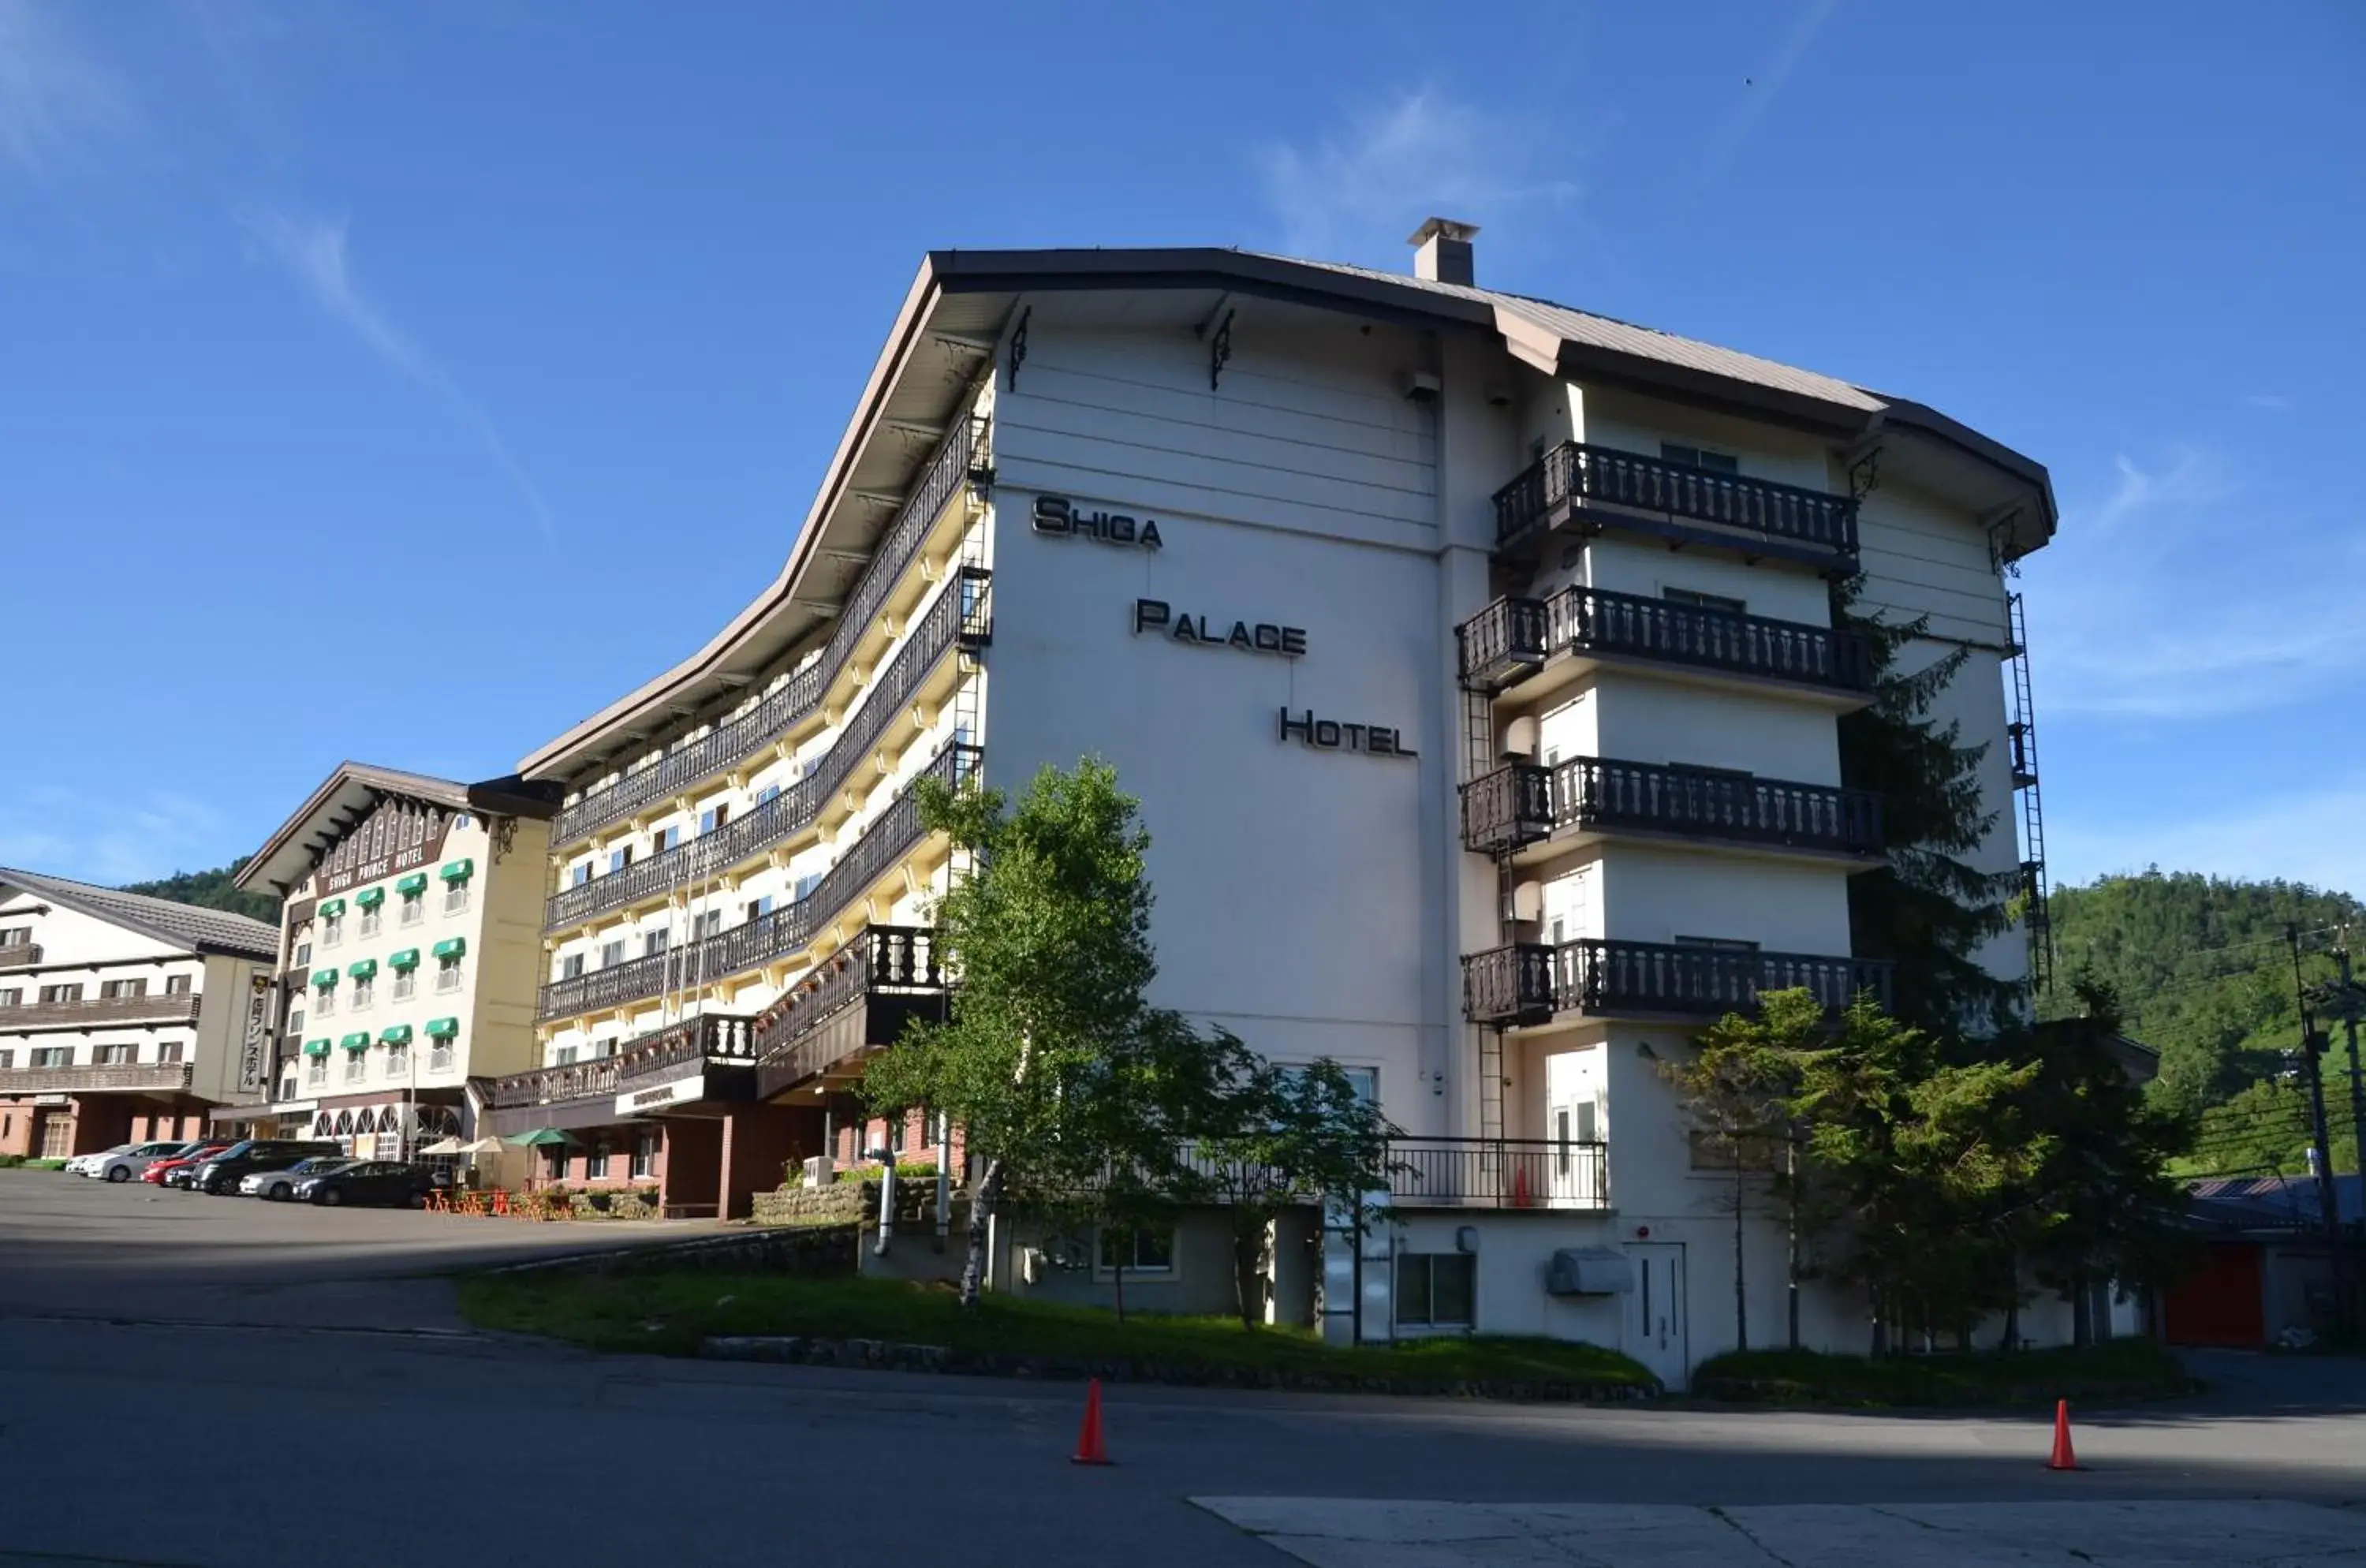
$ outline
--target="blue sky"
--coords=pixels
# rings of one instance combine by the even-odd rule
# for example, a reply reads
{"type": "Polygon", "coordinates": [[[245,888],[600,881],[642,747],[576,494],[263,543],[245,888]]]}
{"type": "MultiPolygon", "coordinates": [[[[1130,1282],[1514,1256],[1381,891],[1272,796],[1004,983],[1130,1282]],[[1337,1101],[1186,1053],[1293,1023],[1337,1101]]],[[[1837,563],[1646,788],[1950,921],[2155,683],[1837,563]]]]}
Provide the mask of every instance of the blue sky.
{"type": "Polygon", "coordinates": [[[15,711],[0,744],[0,862],[110,881],[222,863],[250,849],[344,756],[459,777],[484,777],[698,645],[777,569],[921,252],[952,245],[1226,243],[1403,266],[1404,234],[1432,210],[1479,220],[1482,280],[1811,367],[1932,403],[2050,464],[2065,514],[2058,542],[2025,570],[2056,878],[2147,863],[2366,887],[2366,521],[2349,383],[2366,351],[2366,9],[2350,5],[1898,6],[1855,0],[1670,5],[1077,6],[172,4],[0,0],[0,603],[15,711]]]}

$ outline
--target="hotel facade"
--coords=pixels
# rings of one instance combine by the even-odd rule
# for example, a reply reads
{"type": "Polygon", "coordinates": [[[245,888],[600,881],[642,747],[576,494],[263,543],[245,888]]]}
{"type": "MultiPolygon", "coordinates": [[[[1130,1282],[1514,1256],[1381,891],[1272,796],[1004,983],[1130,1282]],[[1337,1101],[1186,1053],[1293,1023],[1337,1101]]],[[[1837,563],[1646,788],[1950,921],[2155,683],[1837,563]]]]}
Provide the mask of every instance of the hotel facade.
{"type": "MultiPolygon", "coordinates": [[[[1883,862],[1880,801],[1842,784],[1836,720],[1871,699],[1867,649],[1833,621],[1831,585],[1859,579],[1861,610],[1929,623],[1910,660],[1974,652],[1935,711],[1988,747],[1980,784],[2000,824],[1976,858],[1985,870],[2032,874],[2010,807],[2034,767],[2025,709],[2009,718],[2003,669],[2018,649],[2005,574],[2055,527],[2049,479],[2039,465],[1920,404],[1726,350],[1475,286],[1470,228],[1433,220],[1408,276],[1222,250],[934,253],[923,263],[783,572],[696,654],[524,759],[520,773],[564,793],[550,828],[535,1068],[491,1086],[497,1127],[562,1126],[603,1155],[564,1167],[569,1179],[626,1179],[673,1154],[669,1206],[731,1212],[814,1156],[919,1144],[925,1129],[860,1124],[861,1062],[945,995],[925,922],[954,868],[912,809],[920,777],[1020,788],[1040,767],[1108,758],[1152,832],[1159,1003],[1234,1031],[1275,1061],[1338,1060],[1405,1132],[1391,1222],[1359,1241],[1303,1216],[1272,1239],[1271,1310],[1362,1338],[1463,1331],[1557,1335],[1624,1347],[1673,1384],[1732,1339],[1731,1222],[1660,1071],[1702,1024],[1770,987],[1806,986],[1835,1005],[1888,977],[1849,950],[1848,877],[1883,862]]],[[[1128,1297],[1194,1311],[1230,1304],[1230,1256],[1212,1221],[1129,1258],[1128,1297]]],[[[994,1243],[1000,1288],[1090,1297],[1110,1258],[1011,1227],[994,1243]]],[[[1782,1321],[1780,1235],[1753,1219],[1748,1265],[1760,1337],[1782,1321]]],[[[1861,1347],[1863,1304],[1817,1288],[1806,1314],[1812,1343],[1861,1347]]],[[[1983,955],[1998,975],[2022,978],[2030,951],[2017,931],[1983,955]]]]}
{"type": "Polygon", "coordinates": [[[405,1159],[445,1137],[476,1137],[482,1085],[538,1060],[532,1006],[541,957],[538,912],[554,792],[510,779],[468,784],[347,761],[332,773],[239,870],[238,886],[283,899],[276,964],[272,1066],[257,1094],[216,1112],[216,1121],[277,1136],[336,1140],[359,1158],[405,1159]]]}
{"type": "Polygon", "coordinates": [[[268,1053],[275,934],[269,926],[245,917],[29,873],[0,869],[0,1154],[63,1158],[128,1143],[198,1137],[212,1106],[237,1100],[262,1081],[268,1053]]]}

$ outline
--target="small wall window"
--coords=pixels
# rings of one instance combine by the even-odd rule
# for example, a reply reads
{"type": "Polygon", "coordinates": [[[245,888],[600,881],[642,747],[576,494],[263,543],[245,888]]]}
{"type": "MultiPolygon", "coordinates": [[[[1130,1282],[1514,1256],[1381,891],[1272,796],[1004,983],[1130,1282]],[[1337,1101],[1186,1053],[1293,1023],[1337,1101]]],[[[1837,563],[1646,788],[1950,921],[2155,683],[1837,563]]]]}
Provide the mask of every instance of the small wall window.
{"type": "Polygon", "coordinates": [[[412,890],[400,894],[400,923],[406,926],[419,922],[424,917],[424,890],[412,890]]]}
{"type": "Polygon", "coordinates": [[[174,1065],[181,1063],[185,1058],[185,1043],[177,1041],[168,1041],[160,1044],[157,1058],[160,1064],[174,1065]]]}
{"type": "Polygon", "coordinates": [[[22,987],[0,988],[0,1007],[12,1007],[21,1005],[23,995],[22,987]]]}
{"type": "Polygon", "coordinates": [[[366,1053],[360,1051],[347,1051],[344,1078],[348,1083],[358,1083],[364,1080],[366,1065],[366,1053]]]}
{"type": "Polygon", "coordinates": [[[286,1033],[290,1036],[301,1035],[306,1014],[299,1006],[290,1010],[286,1027],[286,1033]]]}
{"type": "Polygon", "coordinates": [[[312,1086],[321,1086],[326,1084],[329,1077],[327,1057],[323,1056],[312,1056],[308,1058],[307,1083],[312,1086]]]}
{"type": "Polygon", "coordinates": [[[144,997],[147,991],[147,980],[143,978],[109,980],[101,983],[101,998],[111,999],[128,999],[144,997]]]}
{"type": "Polygon", "coordinates": [[[1401,1253],[1395,1262],[1394,1322],[1401,1326],[1470,1328],[1475,1324],[1475,1257],[1469,1253],[1401,1253]]]}
{"type": "Polygon", "coordinates": [[[1692,446],[1662,442],[1661,446],[1661,455],[1663,460],[1721,474],[1739,475],[1739,460],[1736,455],[1692,446]]]}
{"type": "Polygon", "coordinates": [[[630,1173],[635,1179],[653,1177],[659,1145],[659,1134],[653,1129],[645,1129],[637,1133],[632,1155],[630,1173]]]}
{"type": "Polygon", "coordinates": [[[32,929],[28,924],[0,928],[0,947],[28,946],[31,944],[32,929]]]}
{"type": "Polygon", "coordinates": [[[391,990],[391,998],[398,1001],[409,999],[415,995],[416,979],[415,971],[398,970],[393,976],[391,990]]]}
{"type": "Polygon", "coordinates": [[[592,874],[592,863],[587,860],[573,866],[569,875],[569,886],[580,887],[589,883],[592,874]]]}
{"type": "Polygon", "coordinates": [[[726,824],[729,816],[728,803],[720,803],[702,812],[699,818],[699,832],[702,837],[713,832],[726,824]]]}
{"type": "Polygon", "coordinates": [[[355,978],[351,999],[351,1009],[355,1011],[367,1010],[374,1005],[375,982],[372,976],[365,976],[355,978]]]}
{"type": "Polygon", "coordinates": [[[164,992],[168,995],[187,995],[192,993],[194,976],[186,974],[167,976],[164,992]]]}
{"type": "Polygon", "coordinates": [[[83,985],[79,983],[61,983],[41,986],[39,993],[39,1000],[44,1003],[77,1002],[83,999],[83,985]]]}
{"type": "Polygon", "coordinates": [[[396,1043],[389,1045],[385,1066],[386,1076],[391,1078],[400,1078],[407,1076],[410,1070],[410,1048],[408,1043],[396,1043]]]}
{"type": "Polygon", "coordinates": [[[631,844],[625,844],[611,851],[609,857],[608,871],[613,874],[625,870],[633,862],[633,850],[631,844]]]}
{"type": "Polygon", "coordinates": [[[381,910],[379,907],[373,906],[363,908],[360,912],[358,932],[359,937],[366,938],[377,934],[381,928],[381,910]]]}
{"type": "Polygon", "coordinates": [[[455,881],[446,883],[443,908],[444,913],[448,914],[465,911],[468,908],[470,882],[466,881],[455,881]]]}
{"type": "Polygon", "coordinates": [[[34,1047],[30,1054],[30,1066],[37,1068],[62,1068],[72,1066],[73,1051],[71,1047],[34,1047]]]}
{"type": "Polygon", "coordinates": [[[586,1158],[586,1179],[602,1180],[607,1178],[610,1150],[607,1137],[603,1134],[596,1138],[586,1158]]]}
{"type": "Polygon", "coordinates": [[[1175,1266],[1174,1233],[1171,1226],[1147,1225],[1134,1227],[1103,1226],[1098,1233],[1097,1265],[1100,1273],[1114,1273],[1121,1261],[1128,1273],[1173,1273],[1175,1266]]]}
{"type": "Polygon", "coordinates": [[[1662,597],[1667,603],[1740,615],[1747,613],[1747,602],[1741,599],[1671,587],[1662,589],[1662,597]]]}
{"type": "Polygon", "coordinates": [[[455,953],[439,959],[435,987],[438,993],[456,991],[461,987],[463,957],[455,953]]]}
{"type": "Polygon", "coordinates": [[[136,1055],[136,1046],[128,1043],[100,1044],[94,1050],[94,1062],[98,1065],[129,1065],[134,1062],[136,1055]]]}
{"type": "Polygon", "coordinates": [[[571,979],[580,977],[585,971],[586,960],[582,953],[574,953],[564,956],[561,960],[560,979],[571,979]]]}
{"type": "Polygon", "coordinates": [[[602,968],[613,967],[624,962],[626,942],[620,938],[603,942],[601,951],[600,960],[602,968]]]}
{"type": "Polygon", "coordinates": [[[309,964],[311,955],[311,942],[308,939],[298,943],[294,958],[294,965],[300,966],[309,964]]]}
{"type": "Polygon", "coordinates": [[[344,922],[342,914],[322,919],[320,928],[321,944],[324,949],[337,946],[342,942],[344,922]]]}
{"type": "Polygon", "coordinates": [[[666,929],[658,929],[645,932],[643,936],[643,957],[654,957],[668,952],[670,933],[666,929]]]}

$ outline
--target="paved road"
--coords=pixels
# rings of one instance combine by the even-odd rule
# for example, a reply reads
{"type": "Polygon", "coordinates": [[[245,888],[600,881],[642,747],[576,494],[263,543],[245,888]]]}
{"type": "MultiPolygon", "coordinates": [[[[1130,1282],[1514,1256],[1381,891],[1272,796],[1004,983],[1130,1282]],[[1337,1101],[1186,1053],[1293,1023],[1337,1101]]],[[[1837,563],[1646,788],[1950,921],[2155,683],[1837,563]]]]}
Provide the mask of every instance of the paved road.
{"type": "Polygon", "coordinates": [[[1114,1469],[1069,1465],[1080,1401],[1073,1386],[585,1355],[475,1336],[389,1333],[437,1286],[378,1276],[450,1261],[454,1222],[407,1214],[299,1215],[238,1201],[189,1198],[169,1212],[118,1189],[53,1196],[61,1178],[0,1173],[0,1566],[75,1562],[258,1568],[392,1564],[459,1555],[488,1562],[842,1563],[887,1556],[918,1562],[1199,1564],[1548,1562],[1748,1562],[1732,1542],[1702,1558],[1698,1511],[1826,1507],[1822,1515],[1750,1517],[1793,1564],[1893,1562],[1872,1548],[1917,1509],[1977,1502],[1956,1534],[1919,1523],[1917,1563],[2041,1562],[2012,1543],[2123,1540],[2118,1563],[2240,1558],[2130,1554],[2209,1540],[2198,1526],[2141,1542],[2093,1513],[2047,1516],[2055,1506],[2285,1499],[2292,1562],[2366,1562],[2366,1403],[2337,1386],[2354,1364],[2248,1361],[2260,1383],[2193,1406],[2083,1419],[2079,1475],[2046,1473],[2042,1418],[1910,1418],[1680,1410],[1591,1409],[1116,1388],[1107,1403],[1114,1469]],[[1427,1503],[1510,1505],[1482,1530],[1441,1538],[1427,1503]],[[191,1278],[204,1280],[210,1325],[143,1324],[150,1303],[182,1308],[191,1278]],[[162,1273],[128,1256],[153,1225],[178,1225],[162,1273]],[[203,1415],[206,1435],[167,1450],[153,1442],[181,1416],[203,1415]],[[278,1310],[328,1303],[337,1290],[366,1324],[278,1310]],[[100,1321],[70,1309],[107,1280],[117,1304],[100,1321]],[[1247,1511],[1283,1499],[1298,1531],[1247,1511]],[[1565,1510],[1550,1530],[1522,1524],[1538,1504],[1565,1510]],[[207,1267],[214,1226],[232,1247],[207,1267]]]}

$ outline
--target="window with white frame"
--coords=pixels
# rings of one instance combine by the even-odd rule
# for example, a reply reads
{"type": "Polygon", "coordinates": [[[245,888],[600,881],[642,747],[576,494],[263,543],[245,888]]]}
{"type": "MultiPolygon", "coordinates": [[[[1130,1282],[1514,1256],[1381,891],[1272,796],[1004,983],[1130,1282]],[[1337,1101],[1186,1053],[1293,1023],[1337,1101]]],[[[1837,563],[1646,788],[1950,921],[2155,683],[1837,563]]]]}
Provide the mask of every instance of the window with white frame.
{"type": "Polygon", "coordinates": [[[448,915],[464,911],[468,908],[470,882],[465,880],[446,883],[442,912],[448,915]]]}
{"type": "Polygon", "coordinates": [[[320,942],[323,949],[332,948],[341,944],[344,932],[344,916],[340,913],[323,918],[320,923],[320,942]]]}
{"type": "Polygon", "coordinates": [[[653,1176],[659,1145],[659,1133],[653,1129],[642,1129],[636,1133],[629,1174],[636,1179],[645,1179],[653,1176]]]}
{"type": "Polygon", "coordinates": [[[176,1065],[184,1061],[186,1046],[184,1042],[175,1040],[163,1042],[159,1044],[157,1059],[161,1065],[176,1065]]]}
{"type": "Polygon", "coordinates": [[[579,1054],[579,1048],[577,1044],[569,1043],[556,1047],[553,1054],[553,1066],[571,1065],[577,1061],[579,1054]]]}
{"type": "Polygon", "coordinates": [[[453,1036],[432,1036],[430,1046],[428,1066],[431,1072],[447,1071],[453,1067],[455,1060],[453,1036]]]}
{"type": "Polygon", "coordinates": [[[130,999],[145,997],[147,990],[147,979],[136,978],[107,980],[101,983],[101,998],[106,999],[130,999]]]}
{"type": "Polygon", "coordinates": [[[368,906],[363,908],[359,913],[357,936],[364,939],[378,934],[381,928],[381,906],[368,906]]]}
{"type": "Polygon", "coordinates": [[[311,942],[308,939],[298,942],[293,962],[296,966],[309,965],[311,954],[311,942]]]}
{"type": "Polygon", "coordinates": [[[352,1011],[366,1010],[373,1007],[375,997],[375,976],[366,975],[354,977],[350,1006],[352,1011]]]}
{"type": "Polygon", "coordinates": [[[30,1054],[30,1066],[36,1068],[62,1068],[72,1066],[73,1054],[72,1046],[34,1047],[30,1054]]]}
{"type": "Polygon", "coordinates": [[[602,969],[616,966],[625,961],[625,942],[622,938],[605,942],[601,948],[600,962],[602,969]]]}
{"type": "Polygon", "coordinates": [[[415,995],[416,986],[416,970],[403,969],[394,972],[391,987],[391,998],[398,1001],[408,999],[415,995]]]}
{"type": "Polygon", "coordinates": [[[311,1086],[321,1086],[327,1084],[329,1077],[329,1063],[326,1055],[313,1055],[307,1058],[306,1082],[311,1086]]]}
{"type": "Polygon", "coordinates": [[[363,1082],[366,1075],[367,1052],[360,1050],[349,1050],[345,1053],[346,1060],[344,1081],[348,1083],[363,1082]]]}
{"type": "Polygon", "coordinates": [[[291,1009],[288,1015],[285,1032],[291,1037],[301,1034],[306,1015],[300,1005],[291,1009]]]}
{"type": "Polygon", "coordinates": [[[1475,1255],[1459,1252],[1443,1253],[1400,1253],[1395,1259],[1394,1321],[1401,1327],[1470,1328],[1475,1323],[1475,1255]]]}
{"type": "Polygon", "coordinates": [[[333,988],[321,988],[315,992],[314,1012],[316,1017],[324,1018],[333,1015],[335,1011],[335,992],[333,988]]]}
{"type": "Polygon", "coordinates": [[[425,899],[423,888],[403,892],[400,896],[399,923],[404,926],[415,924],[423,919],[425,899]]]}
{"type": "Polygon", "coordinates": [[[580,953],[562,956],[559,979],[572,979],[580,977],[585,973],[586,959],[584,954],[580,953]]]}
{"type": "Polygon", "coordinates": [[[1128,1273],[1171,1274],[1175,1268],[1173,1227],[1146,1224],[1134,1226],[1102,1226],[1098,1235],[1097,1268],[1103,1274],[1114,1273],[1121,1265],[1128,1273]]]}
{"type": "Polygon", "coordinates": [[[439,958],[435,987],[438,993],[456,991],[462,987],[462,955],[453,954],[439,958]]]}
{"type": "Polygon", "coordinates": [[[407,1042],[389,1043],[385,1064],[385,1075],[391,1078],[400,1078],[407,1077],[411,1068],[410,1046],[407,1042]]]}
{"type": "Polygon", "coordinates": [[[96,1065],[130,1065],[135,1061],[136,1046],[130,1043],[108,1043],[95,1046],[93,1058],[96,1065]]]}
{"type": "Polygon", "coordinates": [[[13,1048],[0,1047],[0,1071],[14,1069],[15,1062],[15,1053],[13,1048]]]}
{"type": "Polygon", "coordinates": [[[1735,455],[1694,446],[1663,442],[1660,445],[1662,460],[1720,474],[1739,475],[1739,459],[1735,455]]]}
{"type": "Polygon", "coordinates": [[[603,1134],[596,1136],[586,1158],[585,1178],[590,1180],[602,1180],[607,1179],[610,1150],[608,1136],[603,1134]]]}

